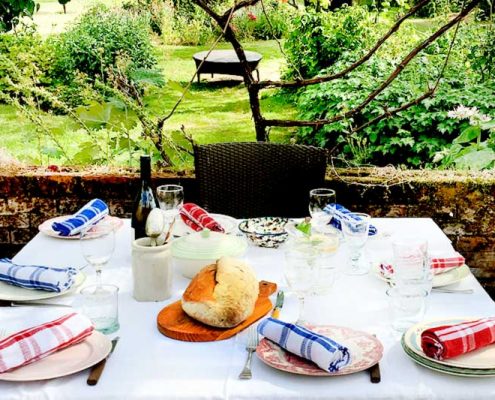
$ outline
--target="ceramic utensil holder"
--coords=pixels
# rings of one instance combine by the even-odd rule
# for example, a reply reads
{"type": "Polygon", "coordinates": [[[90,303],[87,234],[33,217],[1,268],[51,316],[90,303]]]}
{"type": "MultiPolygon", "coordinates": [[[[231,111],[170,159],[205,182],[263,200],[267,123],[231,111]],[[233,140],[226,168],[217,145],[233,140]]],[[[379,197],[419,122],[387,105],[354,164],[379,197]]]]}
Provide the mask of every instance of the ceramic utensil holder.
{"type": "Polygon", "coordinates": [[[133,297],[138,301],[146,302],[155,301],[161,301],[171,297],[172,291],[172,266],[170,248],[170,244],[166,244],[152,247],[150,244],[150,238],[146,237],[135,240],[132,245],[132,261],[133,283],[133,297]]]}

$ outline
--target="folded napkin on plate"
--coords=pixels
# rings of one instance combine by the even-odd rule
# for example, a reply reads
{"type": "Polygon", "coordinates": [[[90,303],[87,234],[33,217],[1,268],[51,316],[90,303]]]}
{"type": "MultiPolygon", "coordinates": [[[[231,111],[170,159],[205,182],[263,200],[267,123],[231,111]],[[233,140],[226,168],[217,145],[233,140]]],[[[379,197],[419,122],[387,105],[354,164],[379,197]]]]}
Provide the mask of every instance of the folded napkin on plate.
{"type": "MultiPolygon", "coordinates": [[[[440,257],[432,257],[430,261],[432,271],[434,275],[440,274],[454,268],[460,267],[465,264],[465,259],[459,252],[454,252],[450,255],[446,254],[440,257]]],[[[381,262],[379,266],[380,274],[386,278],[391,278],[394,272],[393,265],[385,262],[381,262]]]]}
{"type": "Polygon", "coordinates": [[[433,273],[436,274],[444,272],[445,270],[454,268],[462,266],[465,264],[465,259],[459,252],[455,252],[450,255],[446,255],[441,257],[431,257],[431,268],[433,269],[433,273]]]}
{"type": "Polygon", "coordinates": [[[489,317],[457,324],[434,327],[428,329],[422,332],[421,337],[421,346],[424,353],[429,357],[440,360],[451,358],[486,346],[495,343],[495,317],[489,317]]]}
{"type": "Polygon", "coordinates": [[[208,230],[224,233],[224,228],[217,222],[203,209],[197,205],[193,203],[185,203],[180,209],[180,215],[184,223],[196,231],[200,231],[204,229],[210,229],[208,230]]]}
{"type": "Polygon", "coordinates": [[[336,372],[350,363],[351,357],[348,349],[340,344],[327,337],[313,332],[303,327],[285,322],[272,318],[268,318],[260,323],[258,327],[258,332],[288,351],[311,361],[318,365],[322,369],[328,372],[336,372]]]}
{"type": "Polygon", "coordinates": [[[29,364],[67,347],[80,342],[91,334],[94,329],[89,318],[77,313],[71,313],[49,322],[23,330],[0,340],[0,373],[4,372],[29,364]]]}
{"type": "MultiPolygon", "coordinates": [[[[331,225],[340,230],[342,230],[342,221],[351,218],[348,214],[353,213],[340,204],[331,203],[324,207],[324,211],[333,216],[330,222],[331,225]]],[[[374,236],[377,232],[377,228],[370,224],[369,229],[369,236],[374,236]]]]}
{"type": "Polygon", "coordinates": [[[22,265],[14,264],[9,258],[4,258],[0,260],[0,281],[17,286],[29,289],[44,290],[54,292],[62,292],[70,288],[74,283],[75,276],[79,271],[73,267],[63,268],[57,268],[44,266],[26,265],[22,265]]]}
{"type": "Polygon", "coordinates": [[[93,199],[84,206],[72,216],[63,221],[52,223],[52,229],[57,232],[58,232],[60,236],[71,236],[79,233],[88,227],[97,223],[107,215],[109,211],[106,203],[99,199],[93,199]]]}

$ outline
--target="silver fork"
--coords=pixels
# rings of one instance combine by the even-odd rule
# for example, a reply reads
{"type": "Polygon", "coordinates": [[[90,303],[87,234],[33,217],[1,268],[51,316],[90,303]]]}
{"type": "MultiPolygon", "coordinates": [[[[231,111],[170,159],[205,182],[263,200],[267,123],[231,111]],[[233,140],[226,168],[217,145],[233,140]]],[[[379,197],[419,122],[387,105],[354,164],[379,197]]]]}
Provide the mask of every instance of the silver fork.
{"type": "Polygon", "coordinates": [[[252,356],[257,347],[259,342],[257,330],[255,326],[251,326],[248,331],[247,337],[248,336],[247,340],[246,351],[248,352],[248,356],[246,362],[242,371],[239,376],[239,379],[251,379],[252,377],[251,366],[252,356]]]}

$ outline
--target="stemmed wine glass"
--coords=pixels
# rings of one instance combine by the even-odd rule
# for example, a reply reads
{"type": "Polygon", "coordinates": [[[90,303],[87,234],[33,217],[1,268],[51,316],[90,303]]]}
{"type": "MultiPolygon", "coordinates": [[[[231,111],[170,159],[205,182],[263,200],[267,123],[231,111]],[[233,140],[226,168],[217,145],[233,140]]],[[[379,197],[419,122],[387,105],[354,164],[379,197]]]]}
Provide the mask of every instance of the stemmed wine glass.
{"type": "Polygon", "coordinates": [[[110,222],[102,221],[96,225],[81,232],[80,237],[80,242],[83,258],[95,269],[97,277],[97,286],[101,288],[102,282],[101,273],[102,269],[109,261],[114,251],[115,245],[115,234],[114,227],[110,222]]]}
{"type": "Polygon", "coordinates": [[[289,287],[296,295],[299,301],[299,309],[298,318],[296,324],[303,325],[306,323],[304,316],[305,296],[313,287],[315,279],[317,265],[316,261],[317,253],[311,245],[305,244],[292,243],[287,246],[285,253],[285,261],[284,275],[289,287]]]}
{"type": "Polygon", "coordinates": [[[336,194],[335,190],[324,188],[318,188],[310,191],[309,207],[309,211],[316,229],[322,233],[333,233],[333,229],[328,225],[333,216],[334,207],[336,202],[336,194]],[[327,207],[325,212],[325,207],[327,207]]]}
{"type": "Polygon", "coordinates": [[[350,269],[346,269],[346,273],[349,275],[362,275],[367,273],[368,269],[362,261],[362,257],[363,249],[368,239],[370,221],[371,217],[367,214],[361,213],[348,213],[342,221],[342,230],[349,252],[350,262],[351,264],[350,269]]]}
{"type": "Polygon", "coordinates": [[[164,211],[166,222],[170,225],[174,220],[179,213],[179,209],[183,204],[184,198],[183,187],[179,185],[170,185],[162,185],[157,188],[157,196],[160,208],[160,209],[164,211]]]}

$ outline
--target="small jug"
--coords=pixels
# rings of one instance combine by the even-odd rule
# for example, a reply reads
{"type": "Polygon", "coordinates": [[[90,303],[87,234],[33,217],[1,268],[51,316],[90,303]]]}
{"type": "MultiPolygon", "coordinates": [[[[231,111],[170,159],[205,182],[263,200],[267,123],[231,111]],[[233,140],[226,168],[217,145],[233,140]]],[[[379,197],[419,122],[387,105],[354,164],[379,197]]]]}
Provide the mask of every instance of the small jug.
{"type": "Polygon", "coordinates": [[[133,297],[138,301],[146,302],[147,301],[161,301],[171,297],[172,283],[172,267],[170,249],[170,243],[151,247],[151,240],[148,236],[133,241],[132,246],[132,268],[134,285],[133,286],[133,297]]]}

